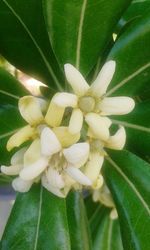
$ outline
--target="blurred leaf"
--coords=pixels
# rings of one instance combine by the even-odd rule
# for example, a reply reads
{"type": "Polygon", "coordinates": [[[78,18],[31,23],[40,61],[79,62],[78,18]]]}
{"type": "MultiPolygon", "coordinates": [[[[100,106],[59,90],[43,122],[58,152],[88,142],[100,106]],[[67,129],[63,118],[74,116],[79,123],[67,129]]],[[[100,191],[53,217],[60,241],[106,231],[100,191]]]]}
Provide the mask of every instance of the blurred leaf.
{"type": "Polygon", "coordinates": [[[99,0],[95,1],[88,0],[80,1],[72,0],[74,1],[66,0],[63,1],[59,0],[55,1],[49,0],[43,0],[44,6],[45,18],[47,25],[48,32],[53,48],[58,59],[60,64],[70,63],[74,65],[78,68],[85,74],[89,73],[94,64],[96,64],[98,58],[102,53],[105,49],[111,39],[112,33],[114,28],[122,13],[124,12],[131,1],[129,0],[115,0],[117,1],[109,0],[99,0]]]}
{"type": "Polygon", "coordinates": [[[43,82],[52,87],[59,88],[59,76],[61,75],[61,84],[63,83],[61,74],[57,63],[50,44],[45,26],[42,9],[42,1],[32,0],[29,1],[23,0],[20,3],[20,0],[0,0],[0,31],[1,37],[0,48],[0,52],[5,58],[19,69],[43,82]]]}
{"type": "Polygon", "coordinates": [[[113,152],[111,150],[110,154],[111,158],[108,158],[103,168],[105,178],[109,187],[111,191],[115,202],[119,217],[121,230],[124,249],[140,250],[144,250],[149,249],[149,243],[150,221],[150,187],[149,183],[150,177],[150,165],[133,154],[127,151],[113,152]]]}
{"type": "Polygon", "coordinates": [[[0,67],[0,104],[12,104],[17,105],[19,97],[26,95],[30,94],[29,93],[21,83],[14,77],[8,72],[4,69],[0,67]]]}
{"type": "Polygon", "coordinates": [[[62,250],[70,250],[70,241],[68,231],[67,217],[66,210],[66,201],[55,196],[43,188],[39,185],[35,185],[28,193],[18,195],[11,214],[2,239],[1,244],[1,250],[31,250],[35,249],[44,250],[55,250],[53,249],[62,250]]]}
{"type": "Polygon", "coordinates": [[[3,186],[9,184],[12,180],[13,178],[9,176],[5,175],[1,173],[0,174],[0,186],[3,185],[3,186]]]}
{"type": "Polygon", "coordinates": [[[89,227],[87,219],[86,213],[82,196],[82,194],[78,192],[71,192],[67,198],[67,207],[68,223],[70,232],[71,246],[71,250],[90,250],[91,248],[91,240],[89,231],[89,227]]]}
{"type": "Polygon", "coordinates": [[[116,61],[117,65],[116,72],[107,95],[126,95],[130,96],[137,95],[141,95],[148,83],[150,76],[150,18],[149,13],[139,20],[133,23],[126,30],[118,39],[110,52],[107,59],[112,59],[116,61]]]}

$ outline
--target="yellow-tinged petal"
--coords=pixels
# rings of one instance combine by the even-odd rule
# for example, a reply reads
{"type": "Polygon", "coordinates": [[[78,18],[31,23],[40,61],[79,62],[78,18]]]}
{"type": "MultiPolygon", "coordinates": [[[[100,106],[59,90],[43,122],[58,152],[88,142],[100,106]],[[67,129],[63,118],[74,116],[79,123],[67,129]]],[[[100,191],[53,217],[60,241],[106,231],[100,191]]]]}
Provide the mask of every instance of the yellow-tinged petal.
{"type": "Polygon", "coordinates": [[[108,120],[105,119],[105,117],[102,117],[97,114],[94,113],[90,113],[85,116],[85,120],[89,126],[92,133],[94,134],[95,138],[100,139],[106,141],[108,140],[109,136],[108,120]]]}
{"type": "Polygon", "coordinates": [[[111,81],[115,71],[115,67],[116,65],[115,61],[109,61],[105,63],[98,75],[96,79],[92,84],[90,89],[90,93],[97,97],[100,97],[105,94],[108,87],[111,81]]]}
{"type": "Polygon", "coordinates": [[[41,156],[41,152],[40,139],[38,139],[38,138],[34,140],[31,144],[27,150],[24,155],[24,167],[26,167],[32,164],[38,160],[41,156]]]}
{"type": "Polygon", "coordinates": [[[45,174],[42,176],[41,182],[42,180],[42,185],[49,191],[55,195],[61,198],[65,198],[66,196],[63,192],[63,191],[56,187],[52,186],[50,182],[48,180],[45,174]]]}
{"type": "Polygon", "coordinates": [[[38,98],[31,96],[25,96],[19,99],[19,110],[22,116],[29,124],[34,126],[35,125],[40,124],[43,120],[44,118],[42,112],[43,102],[46,103],[41,99],[40,101],[39,98],[38,98]]]}
{"type": "Polygon", "coordinates": [[[18,175],[23,166],[24,165],[18,165],[8,166],[10,167],[2,165],[1,168],[1,172],[7,175],[18,175]]]}
{"type": "Polygon", "coordinates": [[[53,166],[49,165],[49,167],[47,171],[46,170],[46,174],[48,181],[53,187],[60,188],[60,189],[64,187],[65,185],[64,181],[61,174],[55,169],[54,170],[53,166]]]}
{"type": "Polygon", "coordinates": [[[47,112],[45,117],[45,121],[49,126],[54,127],[60,126],[65,110],[66,109],[57,105],[51,101],[47,112]]]}
{"type": "Polygon", "coordinates": [[[83,122],[83,115],[80,109],[74,109],[71,116],[69,123],[69,127],[68,128],[70,133],[73,134],[79,133],[81,130],[83,122]]]}
{"type": "Polygon", "coordinates": [[[110,213],[110,217],[113,221],[114,220],[118,218],[118,214],[116,208],[113,208],[110,213]]]}
{"type": "Polygon", "coordinates": [[[82,171],[81,171],[77,168],[76,168],[73,166],[68,166],[64,171],[75,180],[81,184],[87,186],[91,186],[91,184],[92,184],[90,180],[87,176],[82,173],[82,171]]]}
{"type": "Polygon", "coordinates": [[[105,115],[122,115],[130,113],[134,108],[135,107],[135,103],[133,99],[129,97],[126,97],[121,96],[117,97],[107,97],[102,100],[99,105],[99,108],[102,113],[100,114],[105,115]]]}
{"type": "Polygon", "coordinates": [[[74,134],[69,133],[68,127],[55,127],[54,129],[53,127],[53,132],[54,132],[58,139],[61,144],[62,147],[68,147],[77,142],[80,138],[80,133],[74,134]]]}
{"type": "Polygon", "coordinates": [[[36,129],[31,127],[28,125],[24,127],[20,129],[20,130],[10,137],[7,143],[7,150],[10,151],[15,147],[18,147],[25,142],[30,139],[34,138],[36,135],[36,129]]]}
{"type": "Polygon", "coordinates": [[[52,99],[52,102],[59,106],[60,107],[64,108],[69,107],[75,108],[77,106],[78,98],[75,94],[68,93],[64,92],[60,93],[56,93],[52,99]]]}
{"type": "Polygon", "coordinates": [[[22,148],[15,153],[11,158],[11,165],[23,165],[23,158],[25,153],[27,149],[27,147],[24,147],[22,148]]]}
{"type": "Polygon", "coordinates": [[[89,88],[89,86],[82,75],[81,74],[73,65],[69,64],[65,64],[64,68],[66,77],[68,82],[71,86],[74,92],[77,96],[81,96],[85,95],[89,88]]]}
{"type": "Polygon", "coordinates": [[[105,146],[112,149],[118,150],[122,150],[125,144],[126,140],[126,134],[125,130],[123,126],[120,126],[120,127],[116,133],[114,134],[116,135],[110,136],[110,137],[106,143],[105,146]]]}

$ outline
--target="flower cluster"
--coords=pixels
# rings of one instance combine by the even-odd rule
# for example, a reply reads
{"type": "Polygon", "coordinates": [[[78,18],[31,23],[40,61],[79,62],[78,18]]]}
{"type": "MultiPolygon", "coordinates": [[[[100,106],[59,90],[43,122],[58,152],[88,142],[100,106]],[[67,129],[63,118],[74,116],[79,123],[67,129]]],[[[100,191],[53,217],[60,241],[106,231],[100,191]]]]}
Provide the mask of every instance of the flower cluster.
{"type": "Polygon", "coordinates": [[[115,71],[115,61],[109,61],[103,67],[94,82],[89,86],[78,70],[70,64],[65,64],[65,73],[67,80],[74,93],[61,92],[54,95],[49,103],[43,99],[31,96],[26,96],[19,99],[19,110],[21,115],[28,124],[13,135],[7,142],[7,149],[9,151],[16,147],[20,147],[23,143],[28,142],[27,144],[14,154],[11,160],[11,166],[1,166],[1,170],[4,174],[17,176],[12,183],[14,189],[20,192],[26,192],[31,188],[32,184],[41,180],[42,185],[48,190],[59,197],[65,197],[71,188],[80,189],[83,187],[89,187],[93,189],[98,189],[102,187],[103,183],[103,178],[101,174],[101,169],[106,153],[105,148],[120,150],[124,147],[126,139],[126,135],[124,127],[120,126],[114,135],[110,135],[110,129],[112,122],[108,116],[113,115],[122,115],[131,112],[134,107],[134,102],[132,98],[126,97],[106,97],[106,91],[115,71]]]}

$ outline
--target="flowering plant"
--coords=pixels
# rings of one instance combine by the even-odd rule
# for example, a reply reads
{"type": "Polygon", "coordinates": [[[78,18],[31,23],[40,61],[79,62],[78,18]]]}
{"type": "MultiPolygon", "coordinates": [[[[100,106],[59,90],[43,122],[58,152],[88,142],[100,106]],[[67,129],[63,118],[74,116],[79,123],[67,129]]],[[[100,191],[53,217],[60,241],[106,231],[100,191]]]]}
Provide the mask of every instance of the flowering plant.
{"type": "Polygon", "coordinates": [[[0,48],[1,55],[5,58],[0,69],[0,137],[1,153],[0,157],[1,167],[1,185],[11,184],[16,193],[16,198],[1,241],[1,249],[39,249],[43,250],[54,249],[74,250],[123,249],[149,249],[149,239],[145,229],[150,231],[150,215],[149,184],[150,177],[149,152],[150,133],[149,112],[149,88],[148,84],[150,73],[150,47],[149,14],[145,15],[145,11],[150,9],[149,1],[107,1],[97,0],[93,3],[87,0],[79,1],[47,1],[32,1],[2,0],[0,4],[0,29],[2,38],[0,48]],[[21,80],[17,75],[21,71],[35,78],[43,83],[40,88],[38,93],[34,94],[22,86],[21,80]],[[10,74],[5,59],[15,67],[15,77],[10,74]],[[137,18],[140,5],[141,11],[137,18]]]}

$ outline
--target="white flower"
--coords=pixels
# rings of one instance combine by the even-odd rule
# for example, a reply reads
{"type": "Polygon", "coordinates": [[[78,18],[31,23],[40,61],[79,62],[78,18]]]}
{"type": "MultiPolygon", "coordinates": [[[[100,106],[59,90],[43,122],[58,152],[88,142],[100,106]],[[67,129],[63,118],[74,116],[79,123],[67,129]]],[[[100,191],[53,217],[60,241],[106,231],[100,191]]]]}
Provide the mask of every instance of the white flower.
{"type": "Polygon", "coordinates": [[[71,186],[77,182],[82,185],[90,186],[91,182],[89,178],[84,175],[80,169],[86,162],[88,158],[89,154],[89,144],[85,142],[83,143],[77,143],[70,146],[66,148],[63,148],[55,133],[48,127],[42,128],[40,139],[35,139],[32,143],[28,149],[24,149],[20,150],[16,153],[17,157],[14,155],[11,162],[12,166],[8,167],[4,166],[1,167],[1,171],[6,174],[15,175],[20,174],[13,182],[13,186],[17,191],[24,192],[28,191],[33,183],[34,182],[41,178],[43,186],[56,195],[61,197],[65,197],[71,186]],[[18,160],[14,162],[14,158],[18,160]]]}
{"type": "MultiPolygon", "coordinates": [[[[126,114],[132,111],[134,107],[134,102],[133,98],[121,96],[117,97],[105,97],[106,91],[111,81],[115,71],[115,61],[108,61],[102,68],[97,77],[90,87],[86,81],[81,74],[75,67],[70,64],[65,64],[65,73],[66,77],[74,92],[74,94],[62,92],[63,93],[57,93],[52,99],[51,105],[53,105],[53,111],[57,112],[57,109],[62,109],[63,111],[67,107],[72,107],[73,111],[72,116],[69,123],[69,131],[72,133],[76,133],[80,131],[82,126],[83,120],[83,116],[85,116],[85,119],[91,129],[95,130],[95,125],[97,122],[97,120],[100,125],[102,122],[102,127],[105,128],[104,135],[106,132],[106,138],[109,133],[107,126],[105,127],[102,117],[100,121],[100,116],[115,115],[121,115],[126,114]],[[89,114],[93,113],[94,115],[90,117],[90,122],[88,122],[89,118],[89,114]]],[[[97,126],[96,131],[97,129],[98,135],[103,134],[101,131],[101,126],[97,126]]]]}

